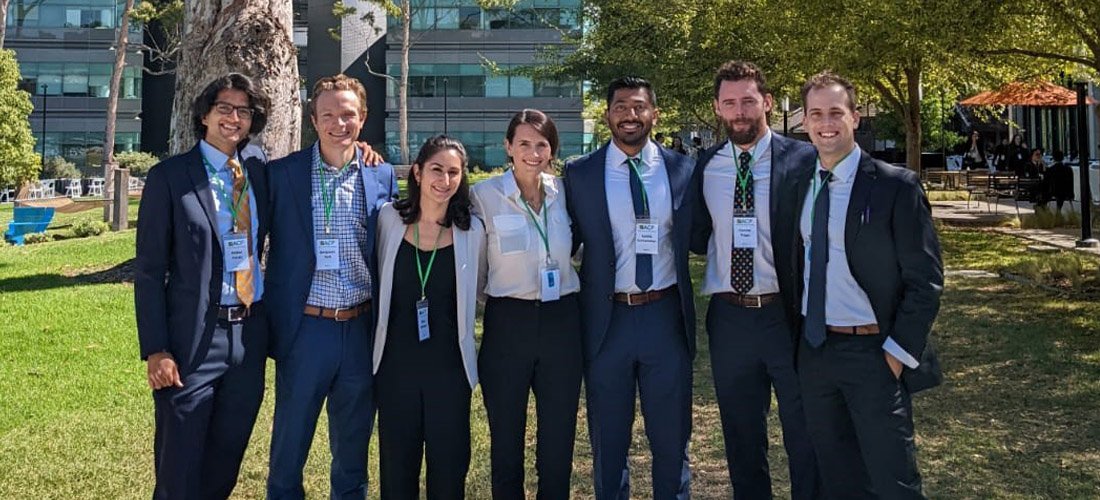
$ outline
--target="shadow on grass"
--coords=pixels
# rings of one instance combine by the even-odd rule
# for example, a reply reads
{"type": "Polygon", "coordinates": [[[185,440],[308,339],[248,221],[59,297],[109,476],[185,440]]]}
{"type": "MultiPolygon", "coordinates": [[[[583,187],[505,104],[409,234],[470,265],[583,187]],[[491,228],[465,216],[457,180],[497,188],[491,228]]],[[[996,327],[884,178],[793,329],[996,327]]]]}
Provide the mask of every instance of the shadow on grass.
{"type": "Polygon", "coordinates": [[[62,273],[47,273],[0,279],[0,292],[9,292],[38,291],[77,286],[116,283],[133,283],[133,258],[109,268],[88,272],[78,271],[62,273]]]}
{"type": "Polygon", "coordinates": [[[945,386],[916,397],[917,434],[922,438],[920,458],[930,492],[940,497],[996,497],[1026,492],[1044,497],[1083,498],[1096,494],[1091,488],[1100,480],[1100,419],[1094,417],[1100,402],[1100,365],[1095,354],[1100,351],[1100,333],[1095,319],[1098,308],[1093,304],[1056,298],[1037,289],[990,279],[950,282],[936,328],[946,376],[945,386]]]}

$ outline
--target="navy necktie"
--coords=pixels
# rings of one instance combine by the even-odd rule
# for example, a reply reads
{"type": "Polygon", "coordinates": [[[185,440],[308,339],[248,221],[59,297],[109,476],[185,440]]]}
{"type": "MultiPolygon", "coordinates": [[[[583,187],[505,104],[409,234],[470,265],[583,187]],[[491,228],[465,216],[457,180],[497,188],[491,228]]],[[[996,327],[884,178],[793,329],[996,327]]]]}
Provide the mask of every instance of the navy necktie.
{"type": "Polygon", "coordinates": [[[806,316],[804,328],[804,335],[809,344],[814,347],[819,347],[824,343],[826,336],[826,318],[825,314],[826,282],[828,254],[829,185],[830,171],[819,171],[821,186],[814,201],[812,220],[810,255],[810,271],[808,289],[806,316]]]}
{"type": "MultiPolygon", "coordinates": [[[[642,192],[643,188],[639,170],[641,162],[638,158],[629,158],[627,162],[630,170],[628,174],[634,211],[636,218],[650,218],[642,192]]],[[[653,278],[652,273],[652,256],[648,254],[636,254],[635,259],[636,263],[635,276],[635,283],[642,292],[647,291],[652,285],[653,278]]]]}
{"type": "MultiPolygon", "coordinates": [[[[751,162],[752,155],[748,152],[741,152],[739,156],[739,165],[735,181],[734,206],[734,216],[738,217],[744,214],[754,214],[754,198],[751,162]]],[[[731,260],[731,286],[736,294],[747,294],[753,286],[754,280],[753,276],[754,248],[737,248],[733,246],[731,260]]]]}

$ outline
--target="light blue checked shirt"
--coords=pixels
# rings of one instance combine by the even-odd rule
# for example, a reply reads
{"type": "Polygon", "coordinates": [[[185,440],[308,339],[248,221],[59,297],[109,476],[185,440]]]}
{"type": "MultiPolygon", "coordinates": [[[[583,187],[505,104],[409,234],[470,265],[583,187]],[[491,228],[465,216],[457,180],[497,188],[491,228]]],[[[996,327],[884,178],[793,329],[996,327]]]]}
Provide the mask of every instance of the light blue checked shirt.
{"type": "Polygon", "coordinates": [[[352,307],[370,299],[370,276],[364,256],[368,237],[367,224],[366,194],[361,175],[362,159],[358,150],[354,161],[342,170],[324,163],[320,155],[319,145],[315,143],[313,147],[311,174],[311,201],[314,235],[315,239],[330,237],[339,238],[340,268],[335,270],[315,270],[307,301],[308,305],[329,308],[341,308],[352,307]],[[325,208],[325,196],[331,196],[332,208],[326,231],[325,208]],[[328,194],[323,194],[323,190],[328,190],[328,194]]]}

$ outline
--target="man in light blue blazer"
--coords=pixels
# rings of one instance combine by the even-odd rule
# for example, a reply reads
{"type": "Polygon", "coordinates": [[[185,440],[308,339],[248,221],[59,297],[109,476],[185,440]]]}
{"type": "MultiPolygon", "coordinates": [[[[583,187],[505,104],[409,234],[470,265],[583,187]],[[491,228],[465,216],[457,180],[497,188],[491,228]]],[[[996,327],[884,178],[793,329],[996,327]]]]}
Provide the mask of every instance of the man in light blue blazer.
{"type": "Polygon", "coordinates": [[[649,82],[635,76],[614,80],[608,87],[607,121],[613,136],[611,143],[567,165],[564,178],[576,245],[584,245],[580,293],[589,431],[594,455],[593,475],[597,499],[630,499],[628,462],[637,387],[653,460],[653,499],[689,499],[690,475],[687,448],[691,430],[692,359],[695,353],[695,313],[688,261],[693,196],[690,184],[694,163],[690,158],[656,144],[648,138],[658,116],[655,93],[649,82]]]}
{"type": "Polygon", "coordinates": [[[303,498],[302,473],[322,405],[327,401],[331,464],[331,498],[363,499],[366,495],[367,475],[366,462],[373,417],[372,332],[375,321],[372,300],[377,294],[377,265],[374,245],[378,210],[398,192],[392,165],[366,166],[355,142],[367,115],[365,88],[357,81],[343,74],[318,80],[310,104],[311,120],[319,135],[317,144],[269,164],[271,225],[266,287],[272,330],[271,356],[276,360],[276,397],[267,498],[303,498]]]}

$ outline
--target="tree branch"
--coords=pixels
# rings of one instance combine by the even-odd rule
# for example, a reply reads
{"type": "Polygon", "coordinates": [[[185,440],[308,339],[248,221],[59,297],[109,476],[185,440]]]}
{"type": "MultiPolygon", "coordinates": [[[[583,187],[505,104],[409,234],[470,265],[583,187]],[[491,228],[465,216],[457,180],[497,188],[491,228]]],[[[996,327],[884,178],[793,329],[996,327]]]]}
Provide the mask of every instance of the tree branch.
{"type": "Polygon", "coordinates": [[[1100,66],[1096,62],[1080,56],[1073,56],[1051,52],[1014,48],[1009,48],[1005,49],[999,49],[979,51],[984,55],[1019,55],[1047,59],[1051,59],[1080,64],[1093,68],[1100,71],[1100,66]]]}

